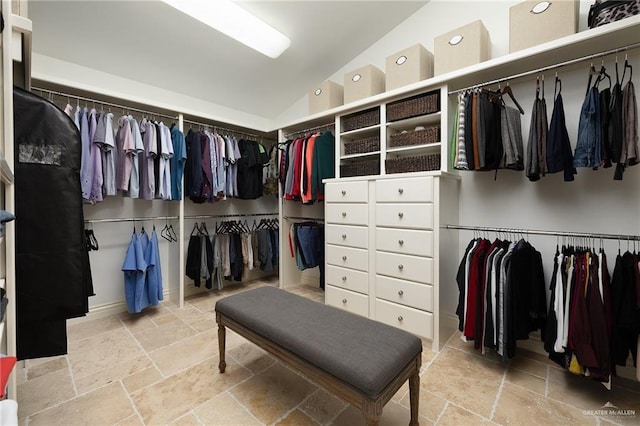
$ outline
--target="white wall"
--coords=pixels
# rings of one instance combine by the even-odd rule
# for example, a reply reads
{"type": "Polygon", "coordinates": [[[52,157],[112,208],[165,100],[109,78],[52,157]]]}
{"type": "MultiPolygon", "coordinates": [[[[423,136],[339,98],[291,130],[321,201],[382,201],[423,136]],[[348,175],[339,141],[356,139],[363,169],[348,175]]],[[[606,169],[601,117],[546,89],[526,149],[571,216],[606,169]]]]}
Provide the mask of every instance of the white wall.
{"type": "Polygon", "coordinates": [[[41,80],[117,98],[149,105],[154,107],[185,114],[261,131],[267,131],[273,129],[273,124],[271,120],[200,99],[193,98],[173,91],[169,88],[160,88],[67,62],[33,52],[32,77],[37,80],[41,80]]]}
{"type": "MultiPolygon", "coordinates": [[[[491,42],[491,58],[507,55],[509,48],[509,8],[515,4],[520,3],[520,0],[432,0],[339,70],[327,78],[339,84],[344,84],[344,74],[364,66],[371,64],[384,71],[386,57],[418,43],[424,45],[429,51],[433,52],[434,38],[480,18],[490,34],[491,42]]],[[[308,113],[308,96],[305,95],[288,109],[276,118],[276,123],[289,123],[305,117],[308,113]]],[[[580,0],[580,23],[579,30],[585,30],[588,10],[592,0],[580,0]]]]}

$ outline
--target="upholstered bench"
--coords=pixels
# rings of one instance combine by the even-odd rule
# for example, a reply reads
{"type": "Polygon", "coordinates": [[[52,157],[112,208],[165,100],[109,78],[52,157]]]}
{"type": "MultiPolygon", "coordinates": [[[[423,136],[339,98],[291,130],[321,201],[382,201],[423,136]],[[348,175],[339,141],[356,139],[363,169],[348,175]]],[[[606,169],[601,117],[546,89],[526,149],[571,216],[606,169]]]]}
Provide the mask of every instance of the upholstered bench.
{"type": "Polygon", "coordinates": [[[418,425],[419,375],[421,363],[422,344],[419,338],[396,328],[319,303],[274,287],[261,287],[221,299],[216,304],[220,356],[219,369],[222,374],[225,370],[225,331],[227,327],[236,332],[336,395],[362,410],[368,425],[377,425],[384,406],[405,382],[409,379],[411,425],[418,425]]]}

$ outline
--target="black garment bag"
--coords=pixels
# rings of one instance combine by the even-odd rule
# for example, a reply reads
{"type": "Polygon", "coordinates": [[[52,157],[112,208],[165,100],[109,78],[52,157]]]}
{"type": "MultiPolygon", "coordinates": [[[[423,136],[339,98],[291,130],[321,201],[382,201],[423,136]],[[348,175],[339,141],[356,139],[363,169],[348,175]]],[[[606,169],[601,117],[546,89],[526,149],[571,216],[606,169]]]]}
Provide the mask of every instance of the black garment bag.
{"type": "Polygon", "coordinates": [[[66,319],[82,316],[88,312],[88,297],[94,294],[90,278],[89,260],[84,230],[83,204],[80,185],[81,143],[79,132],[72,120],[51,102],[19,88],[14,88],[14,120],[15,180],[16,224],[16,301],[17,323],[17,359],[27,359],[65,354],[67,350],[66,333],[66,319]]]}

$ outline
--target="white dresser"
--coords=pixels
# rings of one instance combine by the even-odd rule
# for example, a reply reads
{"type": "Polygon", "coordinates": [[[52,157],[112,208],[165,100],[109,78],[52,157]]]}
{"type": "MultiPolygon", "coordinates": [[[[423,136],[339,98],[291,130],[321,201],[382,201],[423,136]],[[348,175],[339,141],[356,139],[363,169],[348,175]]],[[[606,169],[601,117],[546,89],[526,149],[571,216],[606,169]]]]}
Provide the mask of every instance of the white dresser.
{"type": "Polygon", "coordinates": [[[326,260],[327,264],[325,303],[395,326],[432,341],[434,350],[438,350],[442,327],[450,330],[454,325],[457,288],[455,281],[455,271],[442,271],[440,267],[441,256],[448,252],[457,257],[456,239],[440,231],[440,223],[457,223],[457,178],[437,171],[409,175],[379,176],[328,180],[326,186],[325,215],[326,260]]]}
{"type": "Polygon", "coordinates": [[[325,303],[364,316],[369,317],[369,272],[370,268],[369,253],[369,193],[367,181],[355,181],[325,186],[325,234],[326,250],[325,254],[326,266],[325,303]]]}

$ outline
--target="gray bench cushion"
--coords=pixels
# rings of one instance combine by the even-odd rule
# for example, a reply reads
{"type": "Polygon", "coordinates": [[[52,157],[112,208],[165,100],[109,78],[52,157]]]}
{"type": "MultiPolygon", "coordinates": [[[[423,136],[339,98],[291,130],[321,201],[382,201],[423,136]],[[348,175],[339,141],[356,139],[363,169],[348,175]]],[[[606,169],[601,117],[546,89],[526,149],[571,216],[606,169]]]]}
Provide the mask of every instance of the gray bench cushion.
{"type": "Polygon", "coordinates": [[[296,354],[307,361],[358,389],[370,398],[376,398],[392,380],[422,349],[421,339],[402,330],[310,300],[273,287],[262,287],[227,297],[217,302],[216,311],[296,354]]]}

